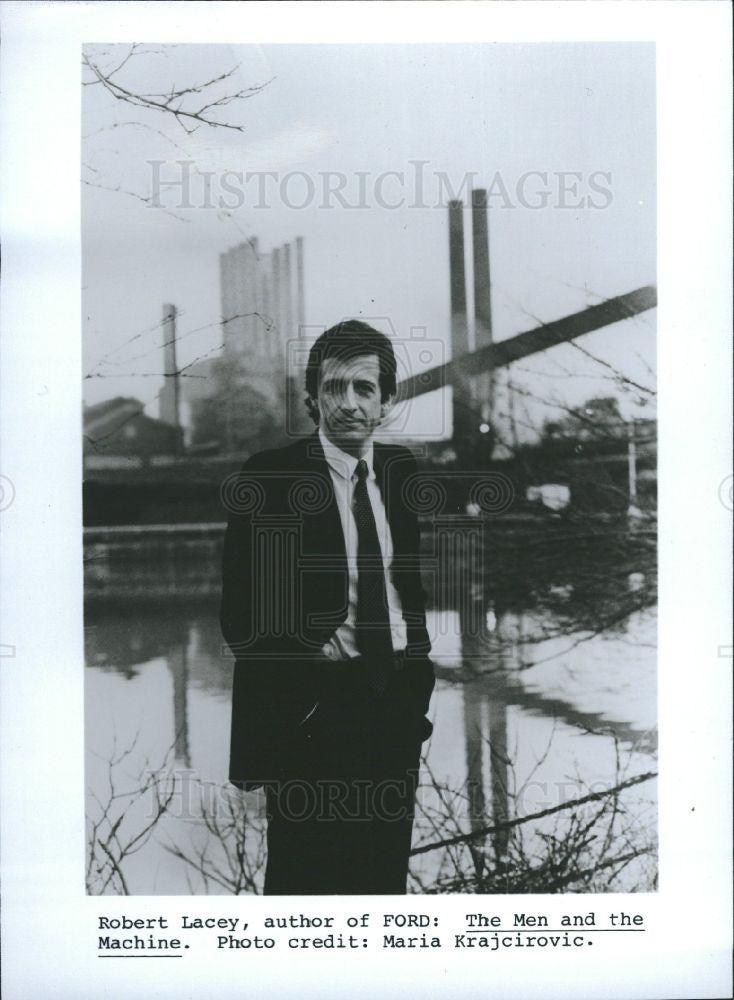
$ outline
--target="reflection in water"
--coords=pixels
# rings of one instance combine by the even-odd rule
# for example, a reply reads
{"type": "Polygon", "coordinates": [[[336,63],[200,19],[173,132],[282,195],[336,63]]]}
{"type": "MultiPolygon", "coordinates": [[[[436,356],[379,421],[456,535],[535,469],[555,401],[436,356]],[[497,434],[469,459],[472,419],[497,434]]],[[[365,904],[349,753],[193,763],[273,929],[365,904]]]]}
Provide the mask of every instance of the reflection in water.
{"type": "MultiPolygon", "coordinates": [[[[432,709],[435,731],[427,749],[427,771],[436,785],[458,791],[444,832],[424,818],[416,822],[416,843],[432,842],[456,830],[481,831],[465,850],[476,879],[511,863],[512,843],[507,822],[578,796],[581,789],[614,782],[620,759],[626,774],[653,770],[655,693],[654,622],[651,610],[630,614],[618,628],[577,634],[567,628],[565,616],[545,603],[510,608],[478,578],[464,580],[465,601],[446,602],[429,613],[438,678],[432,709]],[[486,826],[501,827],[485,836],[486,826]]],[[[90,812],[105,795],[109,782],[108,759],[121,747],[132,747],[124,761],[128,774],[161,765],[170,751],[177,771],[208,787],[226,784],[232,661],[223,648],[215,603],[156,603],[90,607],[86,618],[86,715],[90,812]]],[[[200,883],[188,884],[181,861],[162,848],[156,831],[127,864],[128,891],[135,893],[184,893],[203,890],[200,883]]],[[[168,841],[191,836],[191,801],[176,812],[170,808],[164,820],[168,841]]],[[[423,888],[435,884],[442,854],[436,851],[415,858],[415,877],[423,888]]],[[[208,886],[208,891],[255,891],[258,872],[234,890],[228,882],[208,886]]],[[[549,601],[581,602],[572,585],[550,592],[549,601]]],[[[242,797],[256,813],[262,804],[255,793],[242,797]]],[[[622,590],[639,589],[639,580],[622,581],[622,590]]]]}
{"type": "MultiPolygon", "coordinates": [[[[502,771],[507,758],[506,734],[506,706],[489,697],[488,683],[482,673],[487,664],[501,666],[492,656],[492,644],[487,626],[488,612],[488,597],[480,579],[471,577],[465,581],[465,599],[459,604],[459,648],[462,662],[469,667],[470,676],[462,686],[467,795],[470,827],[474,832],[485,826],[489,816],[495,825],[507,819],[507,777],[502,771]],[[488,802],[487,797],[487,771],[490,776],[488,802]],[[479,673],[479,680],[470,675],[479,673]]],[[[483,872],[485,854],[483,838],[477,838],[470,847],[474,866],[479,877],[483,872]]],[[[507,839],[494,835],[495,858],[500,862],[504,859],[507,839]]],[[[457,536],[470,546],[474,544],[473,536],[465,533],[457,536]]],[[[476,564],[476,560],[464,555],[463,564],[468,567],[476,564]]]]}
{"type": "Polygon", "coordinates": [[[174,743],[175,759],[176,763],[183,764],[186,769],[191,769],[189,745],[188,716],[187,700],[188,694],[188,665],[187,648],[183,646],[178,646],[171,649],[166,657],[166,661],[173,678],[173,710],[175,739],[174,743]]]}

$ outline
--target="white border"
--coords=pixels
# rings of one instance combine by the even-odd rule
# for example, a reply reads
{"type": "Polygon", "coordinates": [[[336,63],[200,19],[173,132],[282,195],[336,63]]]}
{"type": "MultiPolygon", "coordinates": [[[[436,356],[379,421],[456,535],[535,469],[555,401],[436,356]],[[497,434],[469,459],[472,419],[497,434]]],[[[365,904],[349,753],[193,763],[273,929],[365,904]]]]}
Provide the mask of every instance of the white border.
{"type": "MultiPolygon", "coordinates": [[[[714,2],[633,3],[308,3],[3,4],[2,115],[3,158],[2,471],[14,484],[15,500],[2,514],[3,597],[2,642],[16,653],[2,658],[2,934],[4,995],[65,997],[345,995],[579,997],[718,997],[730,990],[730,658],[719,651],[730,646],[730,513],[719,498],[720,486],[730,474],[731,20],[729,4],[714,2]],[[87,899],[83,893],[82,680],[80,478],[79,50],[83,40],[220,41],[232,41],[450,41],[653,40],[657,42],[659,93],[659,191],[660,553],[661,891],[649,897],[522,898],[523,909],[570,913],[621,908],[645,913],[650,929],[645,938],[592,949],[593,955],[550,954],[532,961],[511,953],[489,957],[444,949],[436,953],[248,954],[206,952],[179,963],[103,962],[94,959],[94,914],[175,912],[259,914],[276,911],[271,899],[87,899]]],[[[466,910],[508,911],[510,899],[420,898],[390,904],[298,900],[292,909],[305,912],[436,911],[458,928],[466,910]]]]}

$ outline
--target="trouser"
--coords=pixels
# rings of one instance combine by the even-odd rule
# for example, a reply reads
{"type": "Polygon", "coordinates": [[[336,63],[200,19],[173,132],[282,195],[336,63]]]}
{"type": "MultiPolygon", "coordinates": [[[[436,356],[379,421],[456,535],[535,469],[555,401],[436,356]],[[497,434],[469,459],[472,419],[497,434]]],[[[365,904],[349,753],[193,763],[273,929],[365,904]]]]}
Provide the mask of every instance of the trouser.
{"type": "Polygon", "coordinates": [[[374,694],[357,671],[344,668],[327,686],[314,714],[302,725],[277,782],[267,786],[268,850],[264,894],[405,894],[420,753],[420,714],[404,674],[395,672],[383,696],[374,694]]]}

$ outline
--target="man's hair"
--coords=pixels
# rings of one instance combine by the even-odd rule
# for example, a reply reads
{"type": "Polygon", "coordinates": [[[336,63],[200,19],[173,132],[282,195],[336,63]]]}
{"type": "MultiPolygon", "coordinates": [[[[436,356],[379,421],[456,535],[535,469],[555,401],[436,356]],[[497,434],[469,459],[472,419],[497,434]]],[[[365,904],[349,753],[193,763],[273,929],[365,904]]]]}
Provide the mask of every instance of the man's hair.
{"type": "MultiPolygon", "coordinates": [[[[346,360],[369,355],[377,355],[379,362],[379,381],[382,403],[396,392],[396,359],[392,343],[389,337],[363,322],[355,319],[348,319],[326,330],[314,343],[311,348],[306,369],[305,386],[310,401],[317,400],[319,378],[322,365],[329,358],[338,358],[346,360]]],[[[307,399],[307,405],[313,419],[318,423],[318,415],[313,405],[307,399]]]]}

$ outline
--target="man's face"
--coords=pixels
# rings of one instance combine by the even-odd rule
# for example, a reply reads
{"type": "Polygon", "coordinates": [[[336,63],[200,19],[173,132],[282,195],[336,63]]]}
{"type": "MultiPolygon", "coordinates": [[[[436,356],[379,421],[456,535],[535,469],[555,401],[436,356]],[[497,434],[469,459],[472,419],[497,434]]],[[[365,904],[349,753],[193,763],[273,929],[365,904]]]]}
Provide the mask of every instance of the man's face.
{"type": "Polygon", "coordinates": [[[382,405],[379,381],[379,360],[377,355],[365,355],[347,359],[327,358],[321,366],[318,390],[318,401],[320,416],[320,426],[327,438],[347,452],[355,453],[368,444],[369,440],[380,423],[387,405],[382,405]]]}

